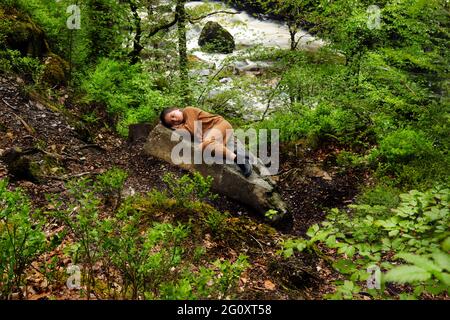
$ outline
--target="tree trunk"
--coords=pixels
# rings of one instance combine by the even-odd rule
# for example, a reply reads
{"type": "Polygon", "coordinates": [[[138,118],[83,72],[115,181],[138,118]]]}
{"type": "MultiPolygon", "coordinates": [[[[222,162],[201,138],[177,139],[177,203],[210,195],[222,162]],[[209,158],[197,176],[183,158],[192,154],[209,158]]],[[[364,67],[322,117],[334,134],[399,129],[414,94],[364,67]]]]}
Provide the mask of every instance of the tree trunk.
{"type": "Polygon", "coordinates": [[[130,58],[131,64],[136,64],[140,59],[140,54],[143,48],[141,44],[142,29],[141,26],[141,19],[139,16],[137,9],[138,9],[137,5],[134,0],[130,0],[129,2],[131,10],[133,14],[135,29],[135,36],[133,42],[133,49],[131,53],[129,54],[130,58]]]}
{"type": "Polygon", "coordinates": [[[178,41],[179,61],[180,81],[181,79],[183,89],[183,93],[186,103],[188,103],[190,91],[189,88],[188,70],[187,49],[186,28],[187,16],[185,9],[186,0],[177,0],[176,8],[176,12],[178,33],[178,41]]]}
{"type": "Polygon", "coordinates": [[[293,51],[296,49],[297,44],[295,38],[295,36],[297,32],[295,28],[291,26],[289,26],[290,42],[290,50],[293,51]]]}

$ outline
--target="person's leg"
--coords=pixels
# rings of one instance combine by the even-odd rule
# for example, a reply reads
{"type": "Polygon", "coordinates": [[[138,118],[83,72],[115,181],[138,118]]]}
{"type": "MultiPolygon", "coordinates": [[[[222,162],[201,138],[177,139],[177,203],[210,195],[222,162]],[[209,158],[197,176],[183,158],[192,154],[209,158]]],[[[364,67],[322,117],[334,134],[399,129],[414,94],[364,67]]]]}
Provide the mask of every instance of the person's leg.
{"type": "Polygon", "coordinates": [[[250,163],[248,158],[245,158],[243,163],[237,163],[237,154],[226,147],[227,144],[233,136],[232,126],[228,122],[224,120],[216,125],[209,131],[204,135],[203,141],[201,145],[202,149],[207,151],[211,156],[213,151],[215,156],[215,160],[218,157],[225,157],[226,160],[230,160],[234,163],[240,168],[242,172],[245,177],[249,177],[252,171],[252,167],[250,163]]]}
{"type": "Polygon", "coordinates": [[[217,157],[221,157],[232,161],[236,158],[236,154],[226,146],[232,137],[232,128],[231,124],[227,120],[223,120],[207,131],[200,146],[203,150],[207,150],[211,154],[213,154],[217,157]]]}

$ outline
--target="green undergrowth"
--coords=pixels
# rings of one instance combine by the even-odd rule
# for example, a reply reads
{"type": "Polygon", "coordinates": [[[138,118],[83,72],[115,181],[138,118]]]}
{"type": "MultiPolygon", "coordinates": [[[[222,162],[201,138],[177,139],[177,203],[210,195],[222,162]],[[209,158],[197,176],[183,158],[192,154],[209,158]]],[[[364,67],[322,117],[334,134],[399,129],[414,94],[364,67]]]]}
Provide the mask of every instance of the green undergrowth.
{"type": "Polygon", "coordinates": [[[70,264],[63,267],[78,271],[68,281],[80,292],[80,298],[97,299],[222,299],[238,297],[238,280],[250,266],[249,256],[260,251],[259,245],[246,237],[252,233],[257,238],[274,240],[275,232],[272,228],[252,222],[249,218],[236,218],[227,213],[220,212],[207,202],[215,196],[209,192],[211,181],[197,174],[186,175],[176,179],[169,173],[163,179],[167,184],[167,189],[123,197],[122,191],[127,175],[123,170],[115,168],[93,178],[81,178],[67,182],[65,194],[47,196],[48,204],[41,208],[34,208],[22,190],[9,191],[7,179],[0,182],[0,245],[2,249],[1,278],[2,287],[1,298],[6,300],[28,283],[26,276],[33,264],[52,286],[64,286],[63,281],[68,277],[61,274],[56,266],[69,259],[70,264]],[[43,231],[55,222],[64,227],[49,236],[43,231]],[[56,248],[61,253],[48,260],[41,258],[56,248]],[[227,248],[233,248],[238,254],[229,256],[227,248]]]}

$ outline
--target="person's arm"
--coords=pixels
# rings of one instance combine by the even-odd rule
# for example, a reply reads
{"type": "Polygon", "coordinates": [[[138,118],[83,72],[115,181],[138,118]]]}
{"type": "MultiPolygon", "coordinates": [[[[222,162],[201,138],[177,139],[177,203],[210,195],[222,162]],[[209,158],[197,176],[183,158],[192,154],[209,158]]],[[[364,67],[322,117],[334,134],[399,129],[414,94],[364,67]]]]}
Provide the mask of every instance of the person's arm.
{"type": "Polygon", "coordinates": [[[188,112],[193,118],[201,120],[201,119],[206,118],[214,117],[217,116],[213,114],[196,107],[194,107],[188,106],[190,107],[185,107],[184,110],[188,112]]]}

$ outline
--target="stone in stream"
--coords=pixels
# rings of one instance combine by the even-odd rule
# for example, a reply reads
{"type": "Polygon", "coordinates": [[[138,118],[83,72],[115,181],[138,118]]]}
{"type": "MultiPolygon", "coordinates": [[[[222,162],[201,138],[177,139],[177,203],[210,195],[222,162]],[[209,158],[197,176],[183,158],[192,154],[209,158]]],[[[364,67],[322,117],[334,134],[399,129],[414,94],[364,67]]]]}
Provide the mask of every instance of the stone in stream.
{"type": "Polygon", "coordinates": [[[235,48],[235,41],[232,35],[224,28],[220,24],[216,22],[208,21],[204,27],[200,35],[198,42],[199,46],[204,50],[208,52],[221,53],[229,54],[233,52],[235,48]]]}
{"type": "MultiPolygon", "coordinates": [[[[191,171],[197,171],[205,177],[209,176],[213,177],[212,189],[217,192],[241,203],[253,209],[271,222],[280,222],[285,217],[287,217],[287,209],[279,194],[275,190],[275,182],[268,176],[269,172],[260,159],[257,159],[254,155],[249,154],[253,161],[253,172],[249,178],[245,178],[235,164],[202,164],[182,163],[180,154],[178,160],[171,157],[173,148],[180,143],[191,151],[192,156],[194,152],[194,143],[182,139],[181,135],[159,124],[150,133],[144,146],[144,151],[148,154],[174,164],[184,169],[191,171]],[[273,215],[264,215],[270,210],[275,210],[273,215]]],[[[238,139],[236,143],[237,148],[243,150],[243,146],[238,139]]]]}
{"type": "Polygon", "coordinates": [[[260,61],[254,62],[247,59],[244,61],[238,61],[234,62],[233,66],[235,74],[240,74],[248,72],[261,73],[266,69],[270,68],[273,64],[268,62],[260,61]]]}

